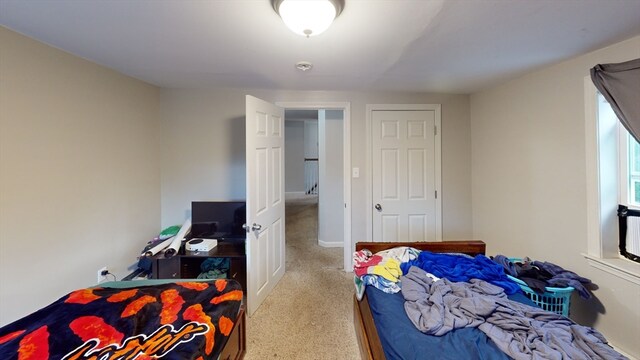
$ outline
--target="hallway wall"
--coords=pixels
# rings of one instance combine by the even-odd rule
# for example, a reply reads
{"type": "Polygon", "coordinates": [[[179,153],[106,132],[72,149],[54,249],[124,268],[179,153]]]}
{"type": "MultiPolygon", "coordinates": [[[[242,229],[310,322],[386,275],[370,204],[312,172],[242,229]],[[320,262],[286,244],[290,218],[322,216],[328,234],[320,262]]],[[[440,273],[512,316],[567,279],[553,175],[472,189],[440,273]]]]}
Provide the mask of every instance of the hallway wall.
{"type": "Polygon", "coordinates": [[[343,110],[320,110],[318,123],[319,139],[319,221],[318,242],[321,246],[330,247],[342,247],[344,243],[344,230],[343,173],[343,110]]]}

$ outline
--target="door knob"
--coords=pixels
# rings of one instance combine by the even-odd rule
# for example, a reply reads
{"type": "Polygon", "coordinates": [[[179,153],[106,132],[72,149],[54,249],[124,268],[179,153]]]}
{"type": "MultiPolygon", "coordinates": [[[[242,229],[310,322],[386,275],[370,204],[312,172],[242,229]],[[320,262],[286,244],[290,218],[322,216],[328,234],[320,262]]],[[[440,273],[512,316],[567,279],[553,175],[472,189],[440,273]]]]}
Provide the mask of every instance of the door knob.
{"type": "Polygon", "coordinates": [[[252,227],[246,224],[243,224],[242,227],[246,232],[253,231],[257,231],[261,230],[262,226],[259,224],[253,223],[252,227]]]}
{"type": "Polygon", "coordinates": [[[382,211],[382,208],[380,204],[375,204],[375,206],[374,206],[376,210],[380,211],[378,212],[382,211]]]}

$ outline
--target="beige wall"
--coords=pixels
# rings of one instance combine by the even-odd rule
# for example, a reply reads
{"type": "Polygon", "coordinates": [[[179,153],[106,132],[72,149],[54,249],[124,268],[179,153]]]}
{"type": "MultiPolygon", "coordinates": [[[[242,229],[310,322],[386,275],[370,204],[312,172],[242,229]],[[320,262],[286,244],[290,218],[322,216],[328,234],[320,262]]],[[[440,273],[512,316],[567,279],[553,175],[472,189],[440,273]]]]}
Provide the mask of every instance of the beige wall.
{"type": "Polygon", "coordinates": [[[187,218],[191,200],[221,200],[245,198],[245,146],[244,129],[245,95],[249,94],[271,102],[351,102],[351,166],[360,168],[360,178],[352,180],[352,241],[366,240],[366,184],[367,162],[366,104],[442,104],[442,164],[443,202],[443,238],[448,239],[465,239],[471,237],[471,209],[469,97],[465,95],[447,95],[418,93],[374,92],[273,91],[248,89],[189,90],[171,89],[162,91],[161,100],[162,134],[162,225],[179,224],[187,218]]]}
{"type": "Polygon", "coordinates": [[[600,287],[591,301],[585,301],[573,296],[572,317],[582,324],[594,326],[601,331],[616,345],[629,354],[640,354],[640,289],[637,285],[589,266],[581,253],[587,253],[587,224],[586,199],[584,81],[591,67],[598,63],[618,62],[640,57],[640,36],[625,42],[537,71],[505,84],[473,94],[471,98],[471,111],[473,226],[474,237],[486,241],[489,254],[500,253],[521,257],[525,256],[557,263],[591,279],[600,287]]]}
{"type": "Polygon", "coordinates": [[[160,227],[160,201],[159,122],[157,118],[159,96],[156,88],[42,44],[0,27],[0,325],[6,324],[55,300],[73,289],[95,285],[98,268],[107,265],[120,278],[128,273],[127,267],[135,262],[135,256],[160,227]]]}

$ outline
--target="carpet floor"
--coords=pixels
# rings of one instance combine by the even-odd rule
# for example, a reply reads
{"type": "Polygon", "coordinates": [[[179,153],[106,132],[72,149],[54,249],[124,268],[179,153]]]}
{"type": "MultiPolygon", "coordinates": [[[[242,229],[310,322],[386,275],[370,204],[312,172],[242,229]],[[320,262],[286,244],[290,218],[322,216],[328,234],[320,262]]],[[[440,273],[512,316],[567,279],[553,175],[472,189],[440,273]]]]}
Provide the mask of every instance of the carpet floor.
{"type": "Polygon", "coordinates": [[[345,273],[343,269],[343,248],[322,248],[317,243],[317,197],[307,197],[287,199],[285,210],[286,222],[286,271],[282,279],[254,314],[247,322],[247,351],[245,359],[360,359],[353,323],[353,307],[352,302],[354,291],[352,273],[345,273]]]}

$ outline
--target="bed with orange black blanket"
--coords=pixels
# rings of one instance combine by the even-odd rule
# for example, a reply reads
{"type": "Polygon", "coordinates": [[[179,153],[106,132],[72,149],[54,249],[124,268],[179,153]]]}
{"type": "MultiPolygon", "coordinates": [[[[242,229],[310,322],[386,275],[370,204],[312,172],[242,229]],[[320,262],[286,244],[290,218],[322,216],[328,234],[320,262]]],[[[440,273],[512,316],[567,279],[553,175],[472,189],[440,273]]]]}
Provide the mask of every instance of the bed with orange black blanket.
{"type": "Polygon", "coordinates": [[[243,314],[241,306],[243,295],[240,285],[234,280],[215,280],[163,283],[146,286],[136,286],[134,281],[126,288],[98,287],[77,290],[66,295],[48,306],[12,323],[0,328],[0,359],[98,359],[102,360],[117,359],[217,359],[234,331],[241,325],[244,331],[243,314]]]}

